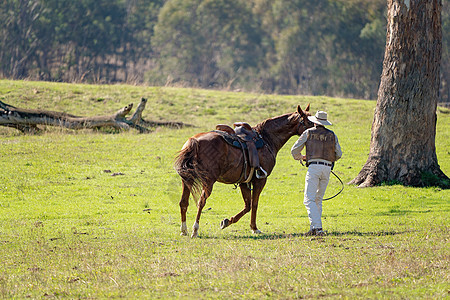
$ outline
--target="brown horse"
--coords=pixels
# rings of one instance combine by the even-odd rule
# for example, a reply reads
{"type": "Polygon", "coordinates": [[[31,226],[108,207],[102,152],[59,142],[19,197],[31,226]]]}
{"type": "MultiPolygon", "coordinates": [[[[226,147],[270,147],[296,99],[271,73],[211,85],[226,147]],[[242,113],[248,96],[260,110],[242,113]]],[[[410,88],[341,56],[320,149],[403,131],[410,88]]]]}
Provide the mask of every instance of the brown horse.
{"type": "MultiPolygon", "coordinates": [[[[200,194],[196,219],[191,237],[198,237],[199,222],[202,210],[206,203],[206,199],[210,196],[213,186],[216,181],[228,184],[239,184],[245,204],[245,208],[230,219],[224,219],[221,223],[221,228],[223,229],[234,223],[238,222],[241,217],[251,210],[251,219],[250,226],[253,233],[262,233],[256,226],[256,218],[259,196],[265,185],[267,178],[258,178],[254,176],[249,183],[253,186],[252,190],[249,184],[238,182],[244,176],[241,176],[244,171],[244,156],[242,150],[229,145],[219,133],[212,131],[195,135],[186,142],[179,153],[174,164],[175,169],[182,179],[182,194],[180,202],[181,214],[181,235],[187,235],[186,216],[191,192],[200,194]]],[[[309,104],[304,112],[298,105],[296,112],[268,119],[252,128],[263,138],[264,146],[258,150],[260,166],[270,175],[275,165],[277,153],[292,136],[299,135],[314,125],[308,120],[309,110],[309,104]]]]}

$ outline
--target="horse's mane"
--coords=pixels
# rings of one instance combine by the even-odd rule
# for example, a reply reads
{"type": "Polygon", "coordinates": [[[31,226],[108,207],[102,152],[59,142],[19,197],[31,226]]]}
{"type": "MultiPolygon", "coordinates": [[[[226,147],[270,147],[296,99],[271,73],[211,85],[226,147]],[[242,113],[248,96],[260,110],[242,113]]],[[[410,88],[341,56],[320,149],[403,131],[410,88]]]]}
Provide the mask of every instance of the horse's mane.
{"type": "Polygon", "coordinates": [[[289,123],[293,122],[297,122],[301,117],[299,113],[295,112],[293,113],[288,113],[280,116],[269,118],[256,125],[254,128],[254,130],[261,134],[263,134],[264,129],[269,129],[272,127],[276,127],[276,128],[289,123]]]}

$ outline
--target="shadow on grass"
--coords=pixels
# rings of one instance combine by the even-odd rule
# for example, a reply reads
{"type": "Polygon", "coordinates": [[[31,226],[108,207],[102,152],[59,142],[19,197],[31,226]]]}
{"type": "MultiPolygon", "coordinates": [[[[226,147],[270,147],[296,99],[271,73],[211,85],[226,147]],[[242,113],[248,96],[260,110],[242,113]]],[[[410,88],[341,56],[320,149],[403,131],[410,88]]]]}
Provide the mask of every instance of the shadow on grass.
{"type": "Polygon", "coordinates": [[[433,211],[430,209],[422,211],[407,210],[393,209],[388,210],[390,211],[377,213],[374,215],[381,216],[400,216],[412,214],[417,213],[428,213],[433,211]]]}
{"type": "Polygon", "coordinates": [[[310,239],[323,239],[329,237],[342,237],[357,236],[361,237],[380,236],[390,236],[404,234],[412,231],[391,231],[369,232],[347,231],[345,232],[327,232],[326,236],[306,236],[305,233],[295,233],[285,234],[287,233],[279,234],[278,233],[266,234],[251,235],[233,236],[222,237],[216,236],[199,236],[200,239],[224,239],[237,240],[241,239],[258,240],[272,240],[283,239],[300,238],[302,237],[310,239]]]}

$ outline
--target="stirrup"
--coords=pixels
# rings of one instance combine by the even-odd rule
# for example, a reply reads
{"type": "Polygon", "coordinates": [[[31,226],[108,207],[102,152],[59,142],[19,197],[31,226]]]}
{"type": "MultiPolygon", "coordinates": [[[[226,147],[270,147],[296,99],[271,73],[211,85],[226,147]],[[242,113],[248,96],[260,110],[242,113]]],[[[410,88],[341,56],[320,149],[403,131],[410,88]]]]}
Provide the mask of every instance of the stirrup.
{"type": "Polygon", "coordinates": [[[255,172],[256,176],[258,179],[262,179],[267,178],[267,173],[262,167],[258,167],[260,168],[255,172]],[[262,171],[263,173],[261,176],[259,171],[262,171]]]}

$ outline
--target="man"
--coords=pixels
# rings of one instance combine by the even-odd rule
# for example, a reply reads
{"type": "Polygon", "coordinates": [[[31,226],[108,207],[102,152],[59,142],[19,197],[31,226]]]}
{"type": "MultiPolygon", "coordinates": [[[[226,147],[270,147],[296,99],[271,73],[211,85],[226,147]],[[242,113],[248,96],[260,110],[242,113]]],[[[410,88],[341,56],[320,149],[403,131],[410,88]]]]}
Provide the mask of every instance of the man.
{"type": "Polygon", "coordinates": [[[310,230],[306,234],[307,236],[316,235],[321,236],[325,235],[322,226],[321,215],[322,217],[322,202],[334,162],[341,158],[342,152],[336,135],[332,131],[325,128],[325,125],[333,125],[327,119],[327,113],[323,111],[318,111],[315,116],[309,116],[308,119],[314,123],[314,127],[304,131],[297,141],[291,149],[291,153],[294,159],[299,160],[305,160],[308,168],[305,181],[304,204],[306,208],[310,222],[310,230]],[[301,155],[301,151],[306,145],[306,156],[301,155]]]}

